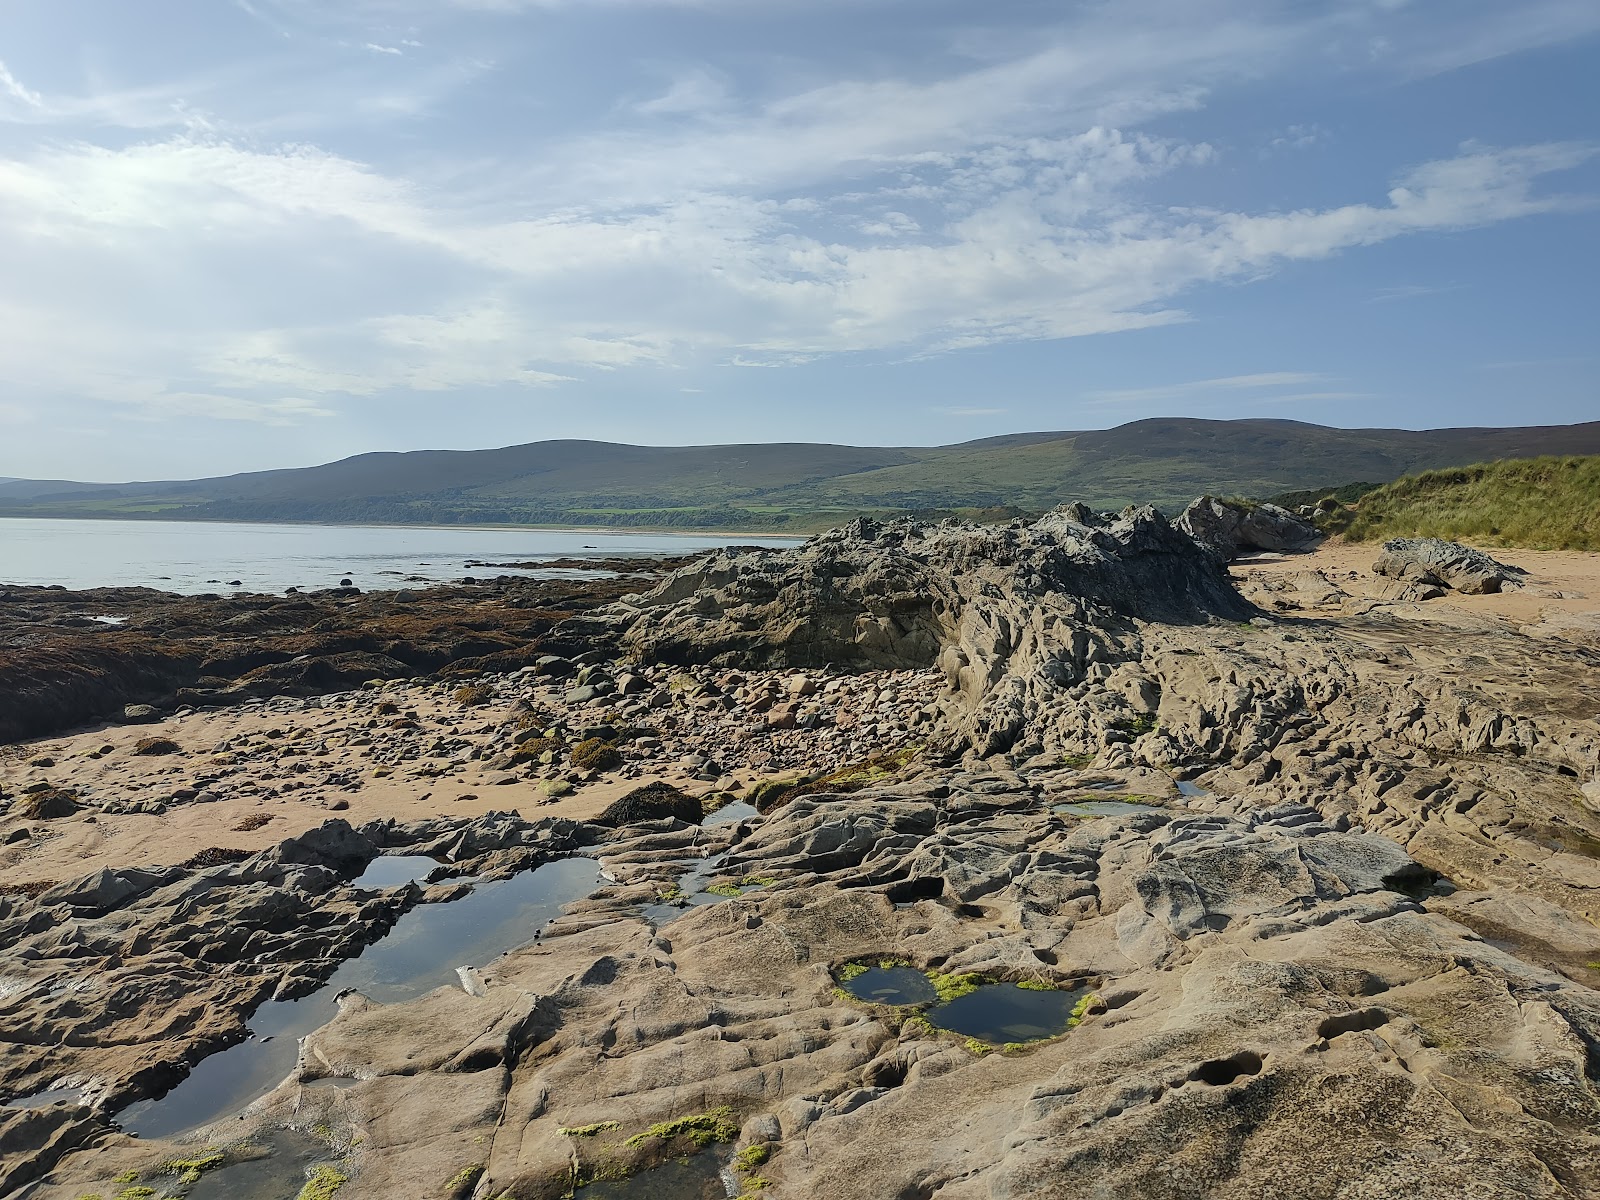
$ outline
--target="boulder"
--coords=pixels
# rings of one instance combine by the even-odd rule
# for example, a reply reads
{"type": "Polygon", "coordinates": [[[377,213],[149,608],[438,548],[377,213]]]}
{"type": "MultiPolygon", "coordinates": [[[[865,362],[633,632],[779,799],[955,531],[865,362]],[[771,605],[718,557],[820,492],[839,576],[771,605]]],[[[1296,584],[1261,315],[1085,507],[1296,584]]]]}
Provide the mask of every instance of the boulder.
{"type": "Polygon", "coordinates": [[[39,904],[46,906],[64,904],[89,914],[102,914],[112,911],[153,888],[167,883],[179,873],[173,869],[155,872],[129,868],[103,869],[76,881],[58,885],[40,895],[39,904]]]}
{"type": "Polygon", "coordinates": [[[78,812],[80,806],[74,793],[66,789],[47,786],[44,788],[27,792],[12,805],[11,816],[16,819],[29,820],[57,819],[71,816],[78,812]]]}
{"type": "Polygon", "coordinates": [[[1313,550],[1323,534],[1309,521],[1273,504],[1250,505],[1207,495],[1194,500],[1175,521],[1173,525],[1226,562],[1245,550],[1301,553],[1313,550]]]}
{"type": "Polygon", "coordinates": [[[1382,552],[1371,568],[1374,573],[1382,576],[1449,588],[1468,594],[1498,593],[1506,586],[1521,586],[1526,572],[1459,543],[1436,538],[1396,538],[1383,543],[1382,552]]]}
{"type": "Polygon", "coordinates": [[[597,824],[614,827],[650,821],[673,819],[696,824],[701,818],[702,810],[700,801],[663,782],[657,782],[630,791],[607,807],[600,816],[595,819],[597,824]]]}

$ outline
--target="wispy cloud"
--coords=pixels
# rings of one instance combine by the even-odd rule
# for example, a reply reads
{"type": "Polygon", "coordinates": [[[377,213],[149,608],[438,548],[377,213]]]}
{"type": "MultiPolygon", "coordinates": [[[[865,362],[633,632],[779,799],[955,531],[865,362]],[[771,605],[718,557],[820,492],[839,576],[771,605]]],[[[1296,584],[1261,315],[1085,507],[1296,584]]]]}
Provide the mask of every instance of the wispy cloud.
{"type": "Polygon", "coordinates": [[[41,94],[27,87],[13,75],[4,62],[0,60],[0,91],[29,108],[38,110],[43,107],[43,98],[41,94]]]}
{"type": "MultiPolygon", "coordinates": [[[[1067,7],[1046,26],[1014,21],[924,61],[748,69],[666,60],[582,97],[544,94],[533,75],[494,122],[455,125],[429,143],[412,135],[495,66],[448,37],[451,16],[478,31],[504,26],[460,11],[527,9],[522,2],[235,0],[237,9],[286,33],[262,56],[122,89],[47,81],[37,91],[0,64],[0,119],[22,130],[0,159],[0,310],[31,314],[0,335],[10,374],[42,394],[73,393],[152,412],[204,411],[223,419],[310,420],[348,396],[557,387],[601,372],[690,363],[780,367],[843,355],[927,356],[986,346],[1146,329],[1187,321],[1204,287],[1266,279],[1287,267],[1418,235],[1493,225],[1589,203],[1551,190],[1549,179],[1594,160],[1591,144],[1472,145],[1394,174],[1387,163],[1341,173],[1319,201],[1283,212],[1264,202],[1185,210],[1170,201],[1226,157],[1211,141],[1148,133],[1151,117],[1201,110],[1215,91],[1304,69],[1407,75],[1478,60],[1498,45],[1539,46],[1600,25],[1592,5],[1535,0],[1515,13],[1480,4],[1423,16],[1420,4],[1260,5],[1233,0],[1142,0],[1067,7]],[[351,132],[363,122],[397,135],[364,142],[351,132]],[[315,40],[328,62],[299,49],[315,40]]],[[[1349,397],[1317,373],[1264,372],[1094,393],[1094,402],[1128,404],[1218,396],[1310,401],[1349,397]]],[[[1272,144],[1320,152],[1320,127],[1289,125],[1272,144]]],[[[1444,290],[1412,284],[1383,289],[1373,300],[1400,300],[1444,290]]],[[[953,405],[942,416],[979,418],[1004,410],[953,405]]]]}
{"type": "Polygon", "coordinates": [[[1325,376],[1313,373],[1280,371],[1257,373],[1182,382],[1142,388],[1103,390],[1087,393],[1091,400],[1127,403],[1180,399],[1204,393],[1248,391],[1292,387],[1320,382],[1325,376]]]}
{"type": "Polygon", "coordinates": [[[1369,298],[1369,302],[1376,303],[1413,299],[1463,290],[1464,286],[1459,284],[1440,285],[1405,284],[1382,287],[1369,298]]]}
{"type": "MultiPolygon", "coordinates": [[[[1570,200],[1537,194],[1536,180],[1591,158],[1591,147],[1560,145],[1473,150],[1405,172],[1383,202],[1279,214],[1177,214],[1130,206],[1123,183],[1196,161],[1184,146],[1098,131],[1054,143],[1002,183],[974,185],[963,157],[924,169],[923,187],[966,210],[923,237],[860,245],[800,230],[779,206],[755,199],[700,194],[625,215],[571,210],[528,220],[492,215],[348,159],[302,146],[262,152],[222,140],[185,138],[113,151],[87,146],[55,148],[29,162],[0,162],[0,211],[12,229],[124,256],[148,254],[153,231],[197,256],[309,244],[347,264],[348,272],[381,271],[398,246],[435,264],[478,272],[481,299],[441,311],[426,289],[408,304],[330,324],[273,327],[217,338],[188,367],[230,387],[286,388],[307,395],[562,382],[574,369],[672,362],[685,353],[720,353],[734,365],[785,365],[843,352],[948,349],[1147,328],[1185,318],[1171,303],[1195,284],[1263,277],[1281,266],[1424,231],[1467,228],[1570,206],[1570,200]]],[[[1133,390],[1100,397],[1126,401],[1176,397],[1200,390],[1305,387],[1318,377],[1282,371],[1133,390]]]]}

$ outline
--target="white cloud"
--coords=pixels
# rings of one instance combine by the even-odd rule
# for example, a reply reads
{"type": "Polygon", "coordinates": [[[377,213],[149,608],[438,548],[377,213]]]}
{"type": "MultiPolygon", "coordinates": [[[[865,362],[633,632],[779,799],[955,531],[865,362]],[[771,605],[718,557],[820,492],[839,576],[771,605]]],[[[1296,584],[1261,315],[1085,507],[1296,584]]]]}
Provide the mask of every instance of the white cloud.
{"type": "MultiPolygon", "coordinates": [[[[690,363],[775,367],[846,353],[936,354],[973,346],[1141,329],[1182,321],[1196,288],[1268,277],[1283,266],[1411,236],[1492,224],[1583,203],[1544,191],[1542,179],[1592,159],[1590,145],[1474,146],[1403,172],[1385,192],[1380,175],[1344,176],[1327,202],[1292,211],[1178,209],[1159,201],[1220,160],[1209,142],[1146,135],[1132,127],[1149,116],[1196,109],[1216,87],[1346,57],[1380,30],[1392,45],[1385,61],[1424,71],[1472,59],[1508,19],[1479,8],[1455,22],[1422,19],[1419,5],[1253,6],[1230,0],[1129,0],[1074,8],[1051,30],[1022,29],[929,63],[859,79],[825,75],[762,92],[705,65],[682,66],[651,99],[604,97],[598,132],[538,136],[520,114],[469,147],[394,151],[384,167],[306,141],[277,145],[260,132],[266,118],[200,115],[198,100],[222,102],[228,72],[67,99],[30,89],[0,65],[0,121],[51,127],[51,136],[0,159],[0,308],[29,314],[1,334],[13,387],[98,398],[123,410],[286,422],[317,417],[344,396],[558,386],[603,370],[690,363]],[[133,141],[104,127],[144,130],[133,141]]],[[[373,83],[398,73],[352,48],[392,57],[415,45],[402,0],[329,7],[236,0],[261,20],[338,23],[342,100],[271,118],[301,128],[331,111],[376,122],[417,117],[492,66],[461,54],[401,85],[373,83]]],[[[1156,401],[1198,394],[1323,396],[1318,376],[1279,372],[1100,394],[1105,401],[1156,401]]],[[[1518,46],[1587,27],[1580,6],[1538,0],[1518,46]]],[[[1288,126],[1274,144],[1305,147],[1322,136],[1314,126],[1288,126]]]]}
{"type": "Polygon", "coordinates": [[[704,68],[698,68],[677,78],[663,94],[632,106],[635,112],[648,116],[677,116],[703,114],[726,107],[731,96],[726,80],[704,68]]]}
{"type": "MultiPolygon", "coordinates": [[[[1383,202],[1275,214],[1170,212],[1130,202],[1127,184],[1207,160],[1204,149],[1094,130],[1075,138],[994,146],[979,156],[945,156],[919,170],[925,205],[955,210],[923,235],[857,244],[855,220],[812,213],[805,233],[772,201],[702,194],[627,213],[565,211],[527,220],[485,215],[358,163],[307,146],[261,152],[223,141],[186,138],[110,151],[87,144],[53,149],[28,162],[0,162],[0,210],[13,230],[122,258],[143,255],[157,232],[199,258],[280,244],[299,254],[335,255],[354,273],[371,269],[400,245],[445,273],[471,272],[476,299],[444,306],[430,288],[330,323],[260,326],[208,336],[209,348],[188,350],[182,368],[217,387],[316,396],[562,383],[581,370],[668,363],[707,352],[739,365],[788,364],[850,351],[938,352],[970,346],[1145,328],[1186,318],[1174,302],[1195,285],[1259,277],[1288,261],[1312,259],[1418,232],[1460,229],[1569,206],[1573,201],[1534,193],[1538,177],[1578,165],[1595,152],[1581,145],[1479,148],[1405,172],[1383,202]]],[[[1283,372],[1128,392],[1121,399],[1157,399],[1194,389],[1302,386],[1314,378],[1283,372]]]]}
{"type": "Polygon", "coordinates": [[[29,108],[37,110],[43,107],[44,102],[41,94],[28,88],[15,77],[3,61],[0,61],[0,91],[29,108]]]}

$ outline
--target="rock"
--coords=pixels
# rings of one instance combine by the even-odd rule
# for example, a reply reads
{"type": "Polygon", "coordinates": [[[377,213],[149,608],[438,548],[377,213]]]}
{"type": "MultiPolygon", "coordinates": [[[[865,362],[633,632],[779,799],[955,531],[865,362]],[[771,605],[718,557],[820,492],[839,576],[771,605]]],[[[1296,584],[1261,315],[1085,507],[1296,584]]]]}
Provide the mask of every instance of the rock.
{"type": "Polygon", "coordinates": [[[61,885],[41,894],[38,902],[44,906],[63,904],[87,914],[102,915],[117,909],[132,899],[170,881],[175,876],[175,871],[153,872],[125,868],[117,870],[103,869],[73,883],[61,885]]]}
{"type": "Polygon", "coordinates": [[[69,789],[53,787],[47,784],[41,789],[28,791],[11,805],[11,816],[16,819],[29,820],[46,820],[70,817],[79,811],[80,806],[77,795],[69,789]]]}
{"type": "Polygon", "coordinates": [[[1369,585],[1366,590],[1367,595],[1378,600],[1388,602],[1420,602],[1443,597],[1447,590],[1435,583],[1426,582],[1421,579],[1386,578],[1369,585]]]}
{"type": "Polygon", "coordinates": [[[701,802],[664,782],[657,782],[630,791],[608,806],[595,820],[597,824],[613,827],[669,819],[698,824],[702,814],[701,802]]]}
{"type": "Polygon", "coordinates": [[[1203,547],[1224,561],[1230,561],[1242,550],[1304,553],[1313,549],[1323,536],[1314,524],[1276,505],[1264,504],[1248,505],[1211,496],[1202,496],[1191,503],[1174,523],[1174,527],[1187,534],[1203,547]]]}
{"type": "Polygon", "coordinates": [[[1600,815],[1600,777],[1583,785],[1581,792],[1584,805],[1594,812],[1600,815]]]}
{"type": "Polygon", "coordinates": [[[1382,552],[1371,568],[1374,573],[1382,576],[1447,587],[1468,594],[1496,593],[1506,586],[1521,586],[1525,572],[1458,543],[1435,538],[1396,538],[1383,543],[1382,552]]]}
{"type": "Polygon", "coordinates": [[[124,707],[122,714],[123,722],[131,724],[144,724],[158,722],[162,717],[161,712],[155,707],[145,704],[132,704],[124,707]]]}
{"type": "Polygon", "coordinates": [[[1131,509],[1108,521],[1061,509],[1027,525],[989,526],[901,521],[882,526],[865,518],[782,553],[714,554],[675,573],[634,602],[565,624],[572,636],[607,625],[641,661],[751,668],[923,668],[939,662],[955,694],[943,705],[958,736],[982,754],[996,753],[1023,737],[1038,700],[1083,678],[1092,660],[1115,660],[1133,621],[1201,622],[1217,617],[1239,622],[1257,611],[1236,592],[1221,563],[1149,507],[1131,509]]]}

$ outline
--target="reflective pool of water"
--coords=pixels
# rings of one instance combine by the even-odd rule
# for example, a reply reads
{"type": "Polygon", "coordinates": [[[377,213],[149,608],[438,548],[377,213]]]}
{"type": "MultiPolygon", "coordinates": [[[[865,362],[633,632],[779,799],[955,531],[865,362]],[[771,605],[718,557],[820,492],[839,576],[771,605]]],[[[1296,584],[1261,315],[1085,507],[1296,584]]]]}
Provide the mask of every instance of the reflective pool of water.
{"type": "Polygon", "coordinates": [[[982,985],[975,992],[929,1009],[927,1019],[935,1025],[959,1034],[998,1044],[1029,1041],[1057,1036],[1067,1030],[1074,1007],[1089,989],[1059,990],[1037,990],[1022,988],[1012,983],[982,985]]]}
{"type": "Polygon", "coordinates": [[[1061,804],[1052,806],[1052,811],[1059,814],[1083,818],[1117,816],[1140,813],[1153,813],[1162,811],[1158,806],[1120,801],[1082,801],[1061,804]]]}
{"type": "Polygon", "coordinates": [[[8,1109],[39,1109],[60,1102],[65,1102],[80,1105],[84,1103],[81,1088],[57,1088],[14,1099],[6,1102],[2,1107],[8,1109]]]}
{"type": "Polygon", "coordinates": [[[162,1098],[135,1103],[116,1116],[123,1129],[148,1137],[169,1136],[210,1122],[242,1108],[277,1086],[297,1064],[298,1040],[337,1014],[336,996],[351,988],[383,1004],[409,1000],[441,985],[459,985],[455,970],[458,965],[483,966],[504,952],[529,942],[563,905],[587,895],[599,882],[595,861],[575,857],[553,862],[507,880],[482,884],[460,899],[446,903],[420,905],[405,913],[386,936],[343,965],[316,991],[297,1000],[271,1001],[260,1006],[249,1021],[250,1038],[202,1060],[188,1076],[162,1098]]]}
{"type": "Polygon", "coordinates": [[[294,1130],[274,1130],[252,1140],[250,1144],[229,1150],[230,1163],[216,1170],[208,1172],[184,1192],[185,1200],[296,1200],[313,1167],[331,1162],[329,1147],[294,1130]]]}
{"type": "Polygon", "coordinates": [[[840,986],[851,995],[870,1003],[892,1005],[921,1005],[931,1003],[937,999],[937,993],[933,985],[923,973],[910,967],[872,967],[862,974],[842,982],[840,986]]]}
{"type": "Polygon", "coordinates": [[[434,870],[443,865],[440,861],[427,856],[413,855],[391,855],[374,858],[360,877],[354,880],[352,886],[373,889],[399,887],[412,882],[421,882],[434,870]]]}

